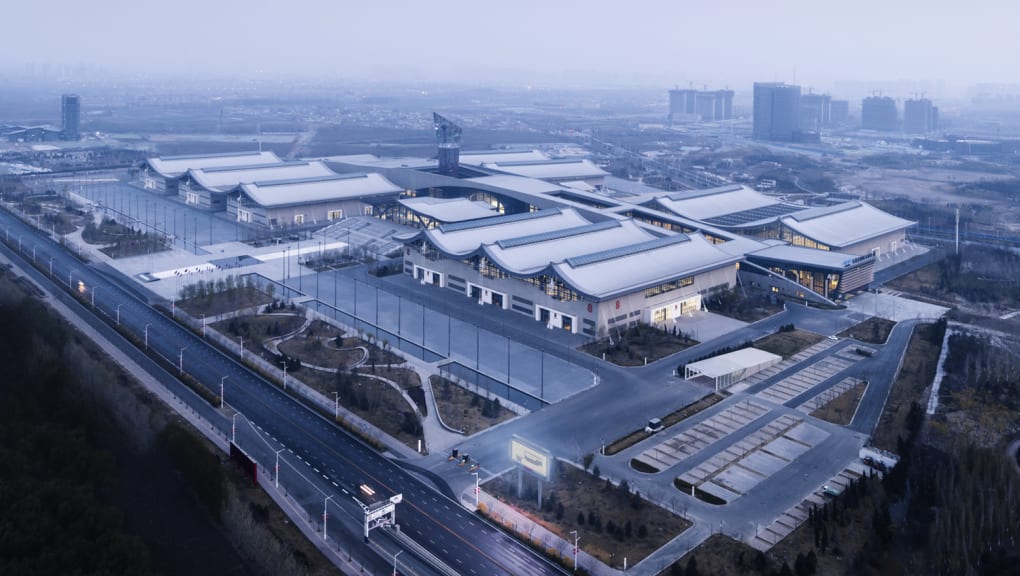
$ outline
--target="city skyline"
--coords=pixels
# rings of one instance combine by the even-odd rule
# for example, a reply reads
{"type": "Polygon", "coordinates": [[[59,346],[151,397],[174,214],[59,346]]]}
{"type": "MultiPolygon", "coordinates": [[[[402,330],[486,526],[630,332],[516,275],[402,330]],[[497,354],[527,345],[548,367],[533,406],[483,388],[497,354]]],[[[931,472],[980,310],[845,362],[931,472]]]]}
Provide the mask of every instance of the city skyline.
{"type": "Polygon", "coordinates": [[[985,1],[969,6],[967,13],[946,15],[939,3],[907,1],[890,4],[869,0],[845,7],[820,9],[805,0],[792,0],[781,4],[736,2],[726,9],[711,5],[640,2],[625,11],[611,2],[560,2],[549,5],[530,0],[479,10],[476,4],[458,1],[438,5],[399,1],[379,5],[311,0],[294,3],[202,3],[192,0],[171,4],[152,4],[143,11],[127,11],[115,0],[99,0],[86,4],[58,0],[55,7],[20,2],[8,8],[10,21],[41,23],[48,34],[40,35],[36,26],[13,26],[0,42],[0,71],[47,76],[72,70],[153,77],[183,76],[192,78],[239,76],[258,79],[282,76],[475,83],[562,85],[702,85],[748,90],[753,81],[780,81],[828,92],[837,82],[907,82],[934,87],[960,87],[980,82],[1009,83],[1016,78],[1001,64],[1009,50],[1009,9],[985,1]]]}

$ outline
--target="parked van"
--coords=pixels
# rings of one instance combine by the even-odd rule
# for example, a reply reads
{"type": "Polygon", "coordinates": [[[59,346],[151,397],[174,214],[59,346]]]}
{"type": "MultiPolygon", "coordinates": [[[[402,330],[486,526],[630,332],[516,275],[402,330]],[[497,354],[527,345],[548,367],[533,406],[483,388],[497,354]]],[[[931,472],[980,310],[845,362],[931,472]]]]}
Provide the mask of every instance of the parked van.
{"type": "Polygon", "coordinates": [[[648,421],[645,431],[649,433],[654,433],[659,431],[663,429],[663,425],[660,418],[653,418],[648,421]]]}

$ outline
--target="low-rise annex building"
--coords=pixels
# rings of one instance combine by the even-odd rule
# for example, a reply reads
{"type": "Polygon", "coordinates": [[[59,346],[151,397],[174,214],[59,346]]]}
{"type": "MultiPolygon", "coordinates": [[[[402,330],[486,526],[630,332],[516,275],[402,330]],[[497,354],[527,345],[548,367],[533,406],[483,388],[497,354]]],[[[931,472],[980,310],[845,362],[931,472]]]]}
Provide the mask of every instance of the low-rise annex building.
{"type": "Polygon", "coordinates": [[[331,175],[283,180],[259,181],[240,184],[226,194],[226,212],[240,223],[259,225],[273,229],[300,228],[311,225],[325,224],[351,216],[372,215],[375,203],[394,203],[404,190],[377,173],[331,175]]]}
{"type": "Polygon", "coordinates": [[[593,223],[573,208],[549,209],[443,225],[400,237],[404,245],[404,270],[422,283],[457,291],[481,305],[491,305],[532,317],[545,326],[597,338],[639,322],[670,328],[674,319],[698,309],[704,294],[731,288],[736,280],[736,264],[740,257],[723,252],[699,234],[662,234],[632,219],[609,219],[593,223]]]}

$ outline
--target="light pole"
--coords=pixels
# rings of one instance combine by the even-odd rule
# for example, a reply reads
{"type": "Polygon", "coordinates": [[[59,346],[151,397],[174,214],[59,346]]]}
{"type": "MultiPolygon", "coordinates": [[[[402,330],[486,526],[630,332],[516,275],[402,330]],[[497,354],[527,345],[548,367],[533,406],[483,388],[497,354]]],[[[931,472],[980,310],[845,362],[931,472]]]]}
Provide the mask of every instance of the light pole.
{"type": "Polygon", "coordinates": [[[393,567],[392,576],[397,576],[398,572],[397,571],[397,558],[403,551],[404,550],[400,550],[394,554],[393,559],[393,567]]]}
{"type": "Polygon", "coordinates": [[[280,487],[279,486],[279,454],[287,448],[281,448],[275,452],[276,459],[275,464],[275,468],[274,470],[275,474],[274,483],[276,488],[280,487]]]}
{"type": "Polygon", "coordinates": [[[480,490],[479,485],[479,472],[473,472],[472,475],[474,476],[475,480],[474,494],[475,498],[475,506],[477,510],[479,506],[479,494],[480,490]]]}
{"type": "MultiPolygon", "coordinates": [[[[120,309],[122,305],[122,302],[121,304],[117,304],[116,311],[116,323],[119,327],[120,323],[120,309]]],[[[95,289],[93,289],[93,297],[95,293],[95,289]]]]}
{"type": "Polygon", "coordinates": [[[72,268],[69,272],[69,290],[72,290],[72,279],[73,273],[77,270],[73,269],[72,268]]]}
{"type": "Polygon", "coordinates": [[[339,420],[339,394],[338,392],[334,392],[335,400],[335,420],[339,420]]]}
{"type": "Polygon", "coordinates": [[[49,274],[52,278],[53,274],[53,264],[55,257],[50,257],[49,262],[49,274]]]}
{"type": "Polygon", "coordinates": [[[328,510],[328,502],[334,497],[331,495],[326,497],[324,502],[323,521],[323,539],[324,541],[328,540],[327,532],[328,510]]]}
{"type": "Polygon", "coordinates": [[[147,323],[144,327],[144,340],[145,348],[148,349],[148,329],[150,325],[151,327],[151,323],[147,323]]]}
{"type": "Polygon", "coordinates": [[[97,286],[93,286],[91,290],[90,296],[91,300],[91,306],[94,310],[95,308],[95,294],[97,290],[97,286]]]}
{"type": "Polygon", "coordinates": [[[231,443],[236,444],[236,420],[238,413],[235,412],[232,417],[231,436],[231,443]]]}
{"type": "Polygon", "coordinates": [[[577,561],[578,551],[579,535],[576,530],[569,533],[573,534],[575,538],[573,552],[574,567],[573,568],[576,574],[577,568],[577,561]]]}
{"type": "Polygon", "coordinates": [[[205,338],[206,336],[206,315],[204,312],[202,315],[202,337],[205,338]]]}
{"type": "Polygon", "coordinates": [[[243,363],[244,357],[243,336],[239,336],[239,338],[240,359],[243,363]]]}
{"type": "Polygon", "coordinates": [[[179,356],[179,374],[183,374],[183,353],[187,348],[187,346],[185,346],[180,349],[179,356]]]}
{"type": "Polygon", "coordinates": [[[287,367],[286,360],[285,360],[281,362],[281,363],[283,367],[283,387],[285,391],[287,388],[287,367]]]}
{"type": "Polygon", "coordinates": [[[229,377],[224,375],[221,379],[220,388],[220,407],[222,410],[224,406],[225,394],[225,380],[229,377]]]}

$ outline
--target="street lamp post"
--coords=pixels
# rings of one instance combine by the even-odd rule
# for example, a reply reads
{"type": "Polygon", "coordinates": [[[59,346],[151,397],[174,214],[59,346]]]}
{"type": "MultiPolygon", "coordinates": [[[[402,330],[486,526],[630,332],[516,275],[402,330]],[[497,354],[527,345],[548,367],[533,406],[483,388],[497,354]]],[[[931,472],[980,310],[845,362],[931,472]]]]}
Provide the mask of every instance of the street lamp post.
{"type": "Polygon", "coordinates": [[[147,323],[144,327],[144,340],[145,348],[148,349],[148,329],[150,325],[151,327],[151,323],[147,323]]]}
{"type": "Polygon", "coordinates": [[[283,387],[285,391],[287,388],[287,366],[286,361],[282,361],[281,363],[283,367],[283,387]]]}
{"type": "Polygon", "coordinates": [[[95,308],[95,294],[97,290],[97,286],[93,286],[91,290],[90,296],[91,300],[91,306],[94,310],[95,308]]]}
{"type": "Polygon", "coordinates": [[[236,444],[236,420],[238,413],[235,412],[232,417],[231,434],[231,442],[236,444]]]}
{"type": "Polygon", "coordinates": [[[225,380],[229,377],[224,375],[221,379],[220,388],[220,407],[222,410],[224,406],[225,394],[225,380]]]}
{"type": "Polygon", "coordinates": [[[575,536],[574,540],[573,557],[574,564],[573,569],[576,574],[577,568],[577,561],[578,551],[579,535],[576,530],[569,533],[575,536]]]}
{"type": "Polygon", "coordinates": [[[239,336],[239,338],[240,359],[243,363],[244,357],[243,336],[239,336]]]}
{"type": "Polygon", "coordinates": [[[280,487],[279,486],[279,454],[287,448],[282,448],[274,452],[276,457],[274,472],[275,474],[274,483],[276,488],[280,487]]]}
{"type": "Polygon", "coordinates": [[[202,315],[202,337],[205,338],[206,336],[206,315],[204,312],[202,315]]]}
{"type": "MultiPolygon", "coordinates": [[[[117,303],[116,312],[116,323],[119,327],[120,323],[120,309],[122,305],[122,303],[118,304],[117,303]]],[[[93,297],[95,292],[93,288],[93,297]]]]}
{"type": "Polygon", "coordinates": [[[396,552],[393,557],[393,569],[392,576],[397,576],[398,572],[397,571],[397,558],[403,551],[404,550],[399,550],[401,551],[396,552]]]}
{"type": "Polygon", "coordinates": [[[187,346],[185,346],[180,349],[179,356],[179,373],[183,375],[183,353],[187,348],[187,346]]]}
{"type": "Polygon", "coordinates": [[[335,420],[339,420],[339,393],[335,391],[334,393],[335,399],[335,420]]]}
{"type": "Polygon", "coordinates": [[[480,490],[479,485],[479,472],[473,472],[472,475],[474,476],[475,480],[474,494],[475,498],[475,504],[476,510],[479,506],[479,494],[480,490]]]}
{"type": "Polygon", "coordinates": [[[77,270],[73,269],[72,268],[69,272],[69,290],[72,290],[72,279],[73,273],[77,270]]]}
{"type": "Polygon", "coordinates": [[[50,257],[49,262],[49,274],[52,278],[53,274],[53,264],[55,257],[50,257]]]}
{"type": "Polygon", "coordinates": [[[328,502],[334,497],[331,495],[326,497],[324,501],[323,522],[323,539],[324,541],[328,540],[327,532],[328,510],[328,502]]]}

